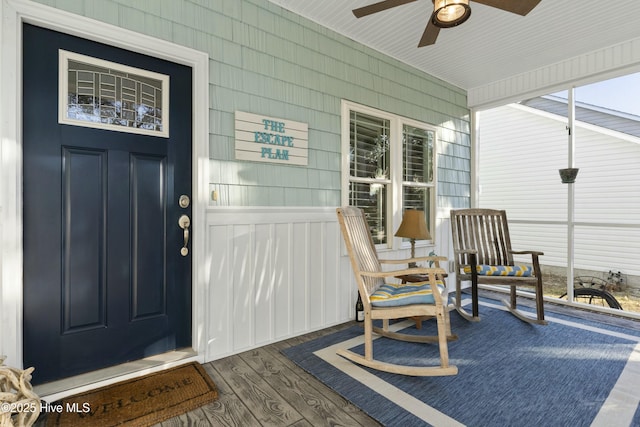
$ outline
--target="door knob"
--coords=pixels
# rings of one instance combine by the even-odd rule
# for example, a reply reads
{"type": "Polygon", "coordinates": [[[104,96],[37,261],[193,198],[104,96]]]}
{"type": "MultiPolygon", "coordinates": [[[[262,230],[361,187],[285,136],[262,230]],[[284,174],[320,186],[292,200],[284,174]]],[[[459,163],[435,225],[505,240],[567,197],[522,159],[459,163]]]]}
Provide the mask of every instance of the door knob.
{"type": "Polygon", "coordinates": [[[181,255],[185,257],[189,254],[188,246],[189,236],[190,218],[186,215],[182,214],[178,221],[178,225],[185,231],[183,232],[184,238],[184,244],[180,251],[181,255]]]}

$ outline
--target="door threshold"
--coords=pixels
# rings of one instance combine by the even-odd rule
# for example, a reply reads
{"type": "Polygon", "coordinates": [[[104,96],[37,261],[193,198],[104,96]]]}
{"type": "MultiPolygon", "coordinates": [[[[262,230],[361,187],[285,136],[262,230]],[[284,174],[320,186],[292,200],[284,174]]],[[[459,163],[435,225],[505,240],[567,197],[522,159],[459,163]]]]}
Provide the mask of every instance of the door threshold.
{"type": "Polygon", "coordinates": [[[194,361],[202,363],[196,351],[186,348],[168,352],[94,371],[34,386],[34,391],[41,399],[51,403],[69,396],[137,377],[160,371],[194,361]]]}

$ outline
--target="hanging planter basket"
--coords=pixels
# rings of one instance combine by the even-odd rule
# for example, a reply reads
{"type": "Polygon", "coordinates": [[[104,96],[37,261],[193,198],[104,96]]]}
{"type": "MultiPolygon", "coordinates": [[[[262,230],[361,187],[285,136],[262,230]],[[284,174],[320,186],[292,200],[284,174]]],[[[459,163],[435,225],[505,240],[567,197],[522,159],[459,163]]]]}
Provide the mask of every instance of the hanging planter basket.
{"type": "Polygon", "coordinates": [[[579,169],[577,168],[566,168],[564,169],[559,169],[559,173],[561,178],[562,183],[574,183],[578,173],[579,169]]]}

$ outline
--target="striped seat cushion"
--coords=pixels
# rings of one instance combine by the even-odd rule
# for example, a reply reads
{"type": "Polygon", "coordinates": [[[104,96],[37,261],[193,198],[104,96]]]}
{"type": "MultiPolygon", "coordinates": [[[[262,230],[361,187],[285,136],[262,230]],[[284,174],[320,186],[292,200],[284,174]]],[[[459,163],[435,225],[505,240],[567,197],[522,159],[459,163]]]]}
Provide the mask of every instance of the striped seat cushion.
{"type": "MultiPolygon", "coordinates": [[[[533,267],[522,264],[519,264],[514,266],[488,265],[477,265],[476,270],[478,275],[493,276],[506,276],[527,277],[531,277],[533,274],[533,267]]],[[[471,266],[464,266],[464,272],[468,274],[471,273],[471,266]]]]}
{"type": "MultiPolygon", "coordinates": [[[[434,304],[435,302],[430,285],[428,283],[420,284],[399,284],[385,283],[370,296],[370,301],[372,306],[381,307],[389,307],[413,304],[434,304]]],[[[438,281],[437,286],[441,293],[445,290],[443,282],[438,281]]]]}

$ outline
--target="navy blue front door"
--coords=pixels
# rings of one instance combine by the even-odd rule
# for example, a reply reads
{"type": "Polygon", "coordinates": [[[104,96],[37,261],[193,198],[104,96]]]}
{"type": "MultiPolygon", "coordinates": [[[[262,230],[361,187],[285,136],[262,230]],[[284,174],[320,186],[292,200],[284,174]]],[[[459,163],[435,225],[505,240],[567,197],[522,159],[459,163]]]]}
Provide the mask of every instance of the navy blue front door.
{"type": "Polygon", "coordinates": [[[191,345],[191,254],[183,252],[184,234],[177,221],[182,214],[191,217],[191,206],[183,207],[177,202],[182,194],[191,197],[192,68],[26,24],[23,30],[23,94],[24,272],[24,365],[36,367],[32,381],[37,384],[78,374],[191,345]],[[168,138],[58,123],[59,49],[169,76],[170,133],[168,138]]]}

